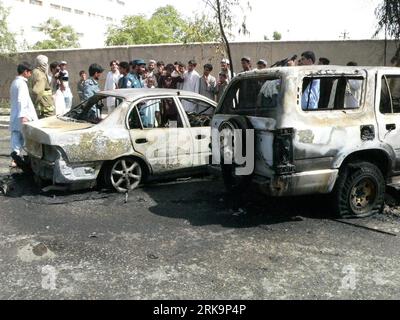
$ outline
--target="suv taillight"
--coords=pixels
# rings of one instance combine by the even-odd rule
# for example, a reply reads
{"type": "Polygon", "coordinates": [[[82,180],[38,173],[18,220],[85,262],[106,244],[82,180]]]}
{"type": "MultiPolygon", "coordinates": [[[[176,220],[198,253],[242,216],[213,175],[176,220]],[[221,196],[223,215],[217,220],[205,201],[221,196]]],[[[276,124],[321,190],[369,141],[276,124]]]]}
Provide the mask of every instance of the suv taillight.
{"type": "Polygon", "coordinates": [[[293,147],[293,141],[294,129],[290,128],[285,129],[279,129],[274,131],[273,156],[273,164],[274,170],[277,175],[283,175],[295,173],[295,167],[293,163],[294,158],[293,147]]]}

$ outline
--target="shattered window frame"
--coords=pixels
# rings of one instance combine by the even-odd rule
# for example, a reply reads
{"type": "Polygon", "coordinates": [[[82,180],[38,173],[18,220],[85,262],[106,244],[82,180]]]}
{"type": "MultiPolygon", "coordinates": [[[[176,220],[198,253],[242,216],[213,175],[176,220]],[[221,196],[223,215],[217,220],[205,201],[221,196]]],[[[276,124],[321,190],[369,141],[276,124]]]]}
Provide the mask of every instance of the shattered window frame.
{"type": "Polygon", "coordinates": [[[367,81],[365,75],[347,74],[335,74],[331,75],[321,76],[307,75],[301,78],[300,85],[298,88],[298,96],[297,103],[300,109],[304,112],[333,112],[337,111],[341,112],[346,111],[359,111],[364,107],[367,81]],[[302,106],[302,98],[305,91],[302,90],[307,90],[308,86],[304,89],[306,79],[316,80],[320,80],[319,97],[318,107],[314,109],[309,108],[305,109],[302,106]],[[321,106],[321,85],[324,80],[332,80],[333,83],[331,87],[328,102],[328,106],[321,106]],[[361,85],[358,90],[357,98],[348,90],[349,80],[362,81],[361,85]],[[346,106],[346,97],[352,97],[358,102],[356,106],[346,106]],[[343,86],[339,89],[343,92],[338,97],[338,86],[340,80],[346,80],[346,86],[343,86]],[[340,102],[337,106],[338,101],[340,98],[340,102]]]}
{"type": "Polygon", "coordinates": [[[211,126],[211,122],[212,118],[216,111],[216,107],[210,103],[202,99],[196,97],[191,97],[179,96],[178,99],[180,104],[185,112],[188,123],[188,128],[198,128],[211,126]],[[201,112],[186,112],[183,106],[183,101],[186,101],[195,104],[199,107],[204,108],[201,112]],[[211,110],[211,114],[205,113],[211,110]]]}
{"type": "Polygon", "coordinates": [[[282,77],[274,75],[266,75],[261,77],[259,76],[251,77],[237,80],[230,85],[224,99],[224,103],[216,110],[216,113],[239,115],[250,115],[250,113],[254,116],[259,117],[263,117],[264,113],[277,110],[278,108],[282,106],[282,101],[284,94],[282,90],[284,81],[282,77]],[[277,97],[271,99],[275,104],[272,106],[263,106],[262,101],[262,90],[268,82],[272,83],[277,82],[279,87],[277,91],[277,97]],[[243,101],[248,101],[250,96],[255,99],[250,103],[246,102],[246,107],[239,107],[244,105],[240,103],[244,97],[243,101]],[[250,89],[243,90],[244,84],[251,83],[250,89]],[[245,92],[246,96],[241,96],[241,92],[245,92]]]}
{"type": "Polygon", "coordinates": [[[178,103],[179,101],[173,96],[157,96],[151,97],[145,97],[133,102],[132,105],[127,114],[127,122],[128,130],[145,130],[164,129],[168,129],[172,127],[168,126],[148,127],[143,124],[143,120],[142,115],[140,112],[139,105],[148,101],[153,101],[160,100],[160,108],[161,106],[161,101],[167,99],[173,101],[176,108],[178,119],[177,124],[177,128],[185,128],[187,125],[187,120],[181,112],[181,109],[178,103]],[[142,128],[133,128],[135,129],[130,128],[130,120],[131,114],[135,108],[136,109],[136,113],[139,118],[140,123],[142,128]]]}
{"type": "Polygon", "coordinates": [[[392,74],[383,74],[380,80],[381,82],[381,89],[379,93],[379,112],[384,115],[400,114],[400,86],[397,89],[396,86],[391,85],[391,80],[396,80],[400,81],[400,75],[392,74]],[[395,91],[394,88],[396,88],[399,93],[399,96],[396,97],[393,93],[395,91]],[[383,99],[384,95],[384,88],[386,89],[385,94],[387,94],[386,100],[383,99]],[[389,112],[383,108],[390,106],[390,112],[389,112]]]}

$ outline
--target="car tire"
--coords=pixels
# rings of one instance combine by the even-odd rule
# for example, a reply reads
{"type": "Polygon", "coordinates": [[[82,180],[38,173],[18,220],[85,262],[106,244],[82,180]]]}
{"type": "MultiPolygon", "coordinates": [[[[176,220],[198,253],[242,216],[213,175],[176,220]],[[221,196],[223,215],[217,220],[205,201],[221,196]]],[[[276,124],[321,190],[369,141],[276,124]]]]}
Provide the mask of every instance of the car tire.
{"type": "Polygon", "coordinates": [[[105,181],[108,187],[112,188],[116,191],[120,193],[124,193],[129,192],[135,190],[139,186],[143,179],[143,169],[140,162],[136,158],[125,157],[116,160],[110,163],[105,169],[104,174],[105,181]]]}
{"type": "MultiPolygon", "coordinates": [[[[248,187],[251,182],[252,178],[252,174],[245,176],[238,176],[236,172],[238,165],[233,162],[227,164],[224,157],[225,151],[224,146],[220,146],[221,150],[221,165],[222,175],[225,187],[228,192],[232,192],[237,193],[244,191],[248,187]]],[[[228,120],[223,122],[218,130],[221,132],[226,129],[233,131],[234,130],[242,130],[242,151],[247,150],[246,131],[247,130],[253,129],[247,118],[242,116],[235,116],[228,120]]],[[[234,146],[234,139],[233,144],[234,146]]]]}
{"type": "Polygon", "coordinates": [[[358,162],[356,163],[349,164],[341,170],[334,192],[334,203],[336,214],[341,218],[347,219],[368,217],[382,212],[384,204],[385,191],[386,187],[385,179],[380,169],[374,164],[367,162],[358,162]]]}

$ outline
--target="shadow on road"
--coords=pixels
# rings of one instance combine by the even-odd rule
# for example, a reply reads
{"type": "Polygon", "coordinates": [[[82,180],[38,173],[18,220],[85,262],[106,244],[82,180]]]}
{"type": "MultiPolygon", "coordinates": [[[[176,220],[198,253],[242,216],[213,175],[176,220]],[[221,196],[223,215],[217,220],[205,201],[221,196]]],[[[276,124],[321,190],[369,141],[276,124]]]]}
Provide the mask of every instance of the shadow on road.
{"type": "Polygon", "coordinates": [[[148,209],[154,214],[165,217],[188,220],[191,225],[199,226],[216,224],[229,228],[249,228],[264,225],[270,225],[288,222],[304,221],[302,217],[316,219],[327,219],[332,218],[328,197],[324,196],[281,198],[269,198],[251,189],[239,196],[226,193],[221,181],[202,180],[204,181],[192,181],[182,184],[170,186],[157,186],[145,187],[145,192],[158,204],[148,209]]]}

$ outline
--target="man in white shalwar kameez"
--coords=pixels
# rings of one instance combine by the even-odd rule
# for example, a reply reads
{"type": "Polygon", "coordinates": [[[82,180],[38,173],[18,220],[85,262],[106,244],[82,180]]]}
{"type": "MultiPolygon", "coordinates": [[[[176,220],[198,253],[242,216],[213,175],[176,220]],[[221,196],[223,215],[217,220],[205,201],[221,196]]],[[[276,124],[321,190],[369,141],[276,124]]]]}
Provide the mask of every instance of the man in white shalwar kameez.
{"type": "Polygon", "coordinates": [[[31,76],[33,67],[25,62],[17,66],[18,75],[12,83],[10,89],[10,94],[11,110],[9,130],[11,131],[11,156],[13,159],[11,166],[15,167],[23,161],[21,156],[24,144],[24,139],[22,133],[22,125],[27,122],[39,120],[29,93],[27,82],[31,76]]]}
{"type": "MultiPolygon", "coordinates": [[[[190,60],[188,64],[188,66],[187,70],[184,75],[184,81],[182,90],[197,93],[199,93],[200,82],[200,78],[201,78],[199,74],[195,69],[197,65],[197,64],[194,60],[190,60]]],[[[197,112],[197,105],[188,101],[183,101],[182,104],[186,112],[197,112]]]]}
{"type": "MultiPolygon", "coordinates": [[[[105,86],[104,90],[114,90],[118,88],[118,83],[121,76],[120,72],[119,71],[119,62],[115,60],[114,60],[110,62],[111,71],[108,72],[105,84],[105,86]]],[[[116,99],[112,97],[110,97],[106,99],[106,105],[108,109],[108,114],[110,114],[115,108],[116,99]]]]}

